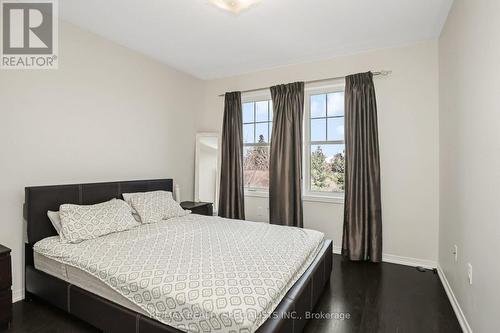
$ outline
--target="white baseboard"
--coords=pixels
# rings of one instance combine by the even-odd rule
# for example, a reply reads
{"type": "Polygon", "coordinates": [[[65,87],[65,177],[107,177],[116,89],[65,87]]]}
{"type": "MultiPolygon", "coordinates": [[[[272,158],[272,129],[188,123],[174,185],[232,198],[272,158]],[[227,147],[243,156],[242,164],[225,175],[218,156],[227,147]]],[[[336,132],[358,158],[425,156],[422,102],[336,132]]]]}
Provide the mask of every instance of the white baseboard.
{"type": "Polygon", "coordinates": [[[383,262],[398,264],[415,267],[419,266],[422,267],[429,269],[433,269],[437,267],[437,263],[435,261],[415,258],[409,257],[400,256],[389,254],[383,254],[382,257],[383,262]]]}
{"type": "MultiPolygon", "coordinates": [[[[437,263],[434,261],[415,258],[410,257],[406,257],[389,254],[382,254],[382,261],[384,262],[398,264],[415,267],[420,266],[429,269],[433,269],[437,267],[437,263]]],[[[333,246],[333,253],[337,254],[341,254],[341,248],[337,246],[333,246]]]]}
{"type": "Polygon", "coordinates": [[[13,290],[12,295],[12,302],[14,303],[24,299],[24,289],[19,289],[17,290],[13,290]]]}
{"type": "Polygon", "coordinates": [[[445,290],[448,297],[456,315],[460,325],[464,333],[472,333],[472,330],[457,300],[442,268],[438,264],[437,268],[438,274],[445,290]]]}

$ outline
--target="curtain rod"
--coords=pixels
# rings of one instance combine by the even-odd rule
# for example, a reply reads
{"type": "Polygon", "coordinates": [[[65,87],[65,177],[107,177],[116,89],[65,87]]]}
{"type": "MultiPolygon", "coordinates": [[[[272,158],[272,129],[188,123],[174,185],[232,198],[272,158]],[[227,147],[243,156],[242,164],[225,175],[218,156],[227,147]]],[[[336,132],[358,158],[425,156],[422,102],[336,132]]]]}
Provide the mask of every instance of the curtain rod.
{"type": "MultiPolygon", "coordinates": [[[[339,76],[337,77],[333,77],[315,80],[305,81],[306,84],[310,84],[317,83],[334,80],[341,79],[343,79],[347,76],[339,76]]],[[[375,76],[387,76],[391,74],[393,70],[380,70],[382,71],[377,71],[371,73],[375,76]]],[[[241,93],[247,93],[270,89],[270,87],[262,87],[264,88],[260,88],[245,90],[241,91],[241,93]]],[[[223,97],[226,95],[224,94],[220,94],[219,97],[223,97]]]]}

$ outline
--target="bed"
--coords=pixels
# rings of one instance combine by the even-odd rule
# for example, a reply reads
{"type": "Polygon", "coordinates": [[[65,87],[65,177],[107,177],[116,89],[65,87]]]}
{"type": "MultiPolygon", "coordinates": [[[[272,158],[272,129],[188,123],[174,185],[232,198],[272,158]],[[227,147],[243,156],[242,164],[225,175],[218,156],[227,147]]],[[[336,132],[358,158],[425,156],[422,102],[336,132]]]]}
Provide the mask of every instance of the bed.
{"type": "Polygon", "coordinates": [[[172,191],[172,179],[32,187],[26,187],[25,213],[27,222],[28,240],[26,247],[26,298],[39,298],[107,332],[243,332],[301,332],[307,322],[305,312],[312,310],[329,279],[332,267],[332,242],[324,239],[321,233],[299,229],[195,215],[190,215],[109,235],[79,244],[62,244],[46,215],[47,210],[57,210],[61,203],[93,204],[120,197],[122,193],[162,190],[172,191]],[[138,275],[139,288],[132,288],[138,275]],[[131,274],[117,274],[124,271],[133,272],[135,266],[139,267],[131,274]],[[235,317],[235,309],[244,315],[235,317]],[[113,269],[100,269],[109,266],[113,269]]]}

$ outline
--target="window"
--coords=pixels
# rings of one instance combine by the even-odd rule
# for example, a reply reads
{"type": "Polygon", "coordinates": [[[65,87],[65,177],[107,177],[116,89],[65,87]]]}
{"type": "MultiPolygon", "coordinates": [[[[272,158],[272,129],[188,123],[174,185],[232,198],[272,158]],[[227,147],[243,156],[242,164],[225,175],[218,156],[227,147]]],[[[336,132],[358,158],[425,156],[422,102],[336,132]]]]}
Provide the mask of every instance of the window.
{"type": "Polygon", "coordinates": [[[248,190],[260,190],[267,191],[269,187],[269,145],[272,128],[272,102],[270,98],[261,97],[248,101],[243,100],[243,137],[244,149],[243,153],[244,181],[244,187],[248,190]]]}
{"type": "MultiPolygon", "coordinates": [[[[327,88],[315,89],[306,89],[304,127],[304,176],[303,189],[306,200],[336,200],[343,195],[344,187],[345,146],[344,139],[344,86],[331,86],[327,88]]],[[[249,195],[266,196],[269,186],[269,154],[273,115],[272,101],[269,95],[258,94],[243,96],[242,100],[243,110],[243,149],[244,185],[245,189],[249,195]]]]}
{"type": "Polygon", "coordinates": [[[305,144],[304,169],[305,173],[304,180],[305,194],[315,196],[337,196],[344,191],[345,142],[344,141],[344,94],[342,86],[325,90],[306,91],[305,144]]]}

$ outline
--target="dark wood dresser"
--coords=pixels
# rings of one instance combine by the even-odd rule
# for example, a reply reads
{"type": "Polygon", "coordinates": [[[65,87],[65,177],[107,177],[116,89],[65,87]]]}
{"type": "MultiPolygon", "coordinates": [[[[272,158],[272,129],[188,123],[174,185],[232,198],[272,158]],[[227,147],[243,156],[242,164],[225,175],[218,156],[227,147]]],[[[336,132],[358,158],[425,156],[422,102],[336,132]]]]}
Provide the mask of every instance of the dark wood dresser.
{"type": "Polygon", "coordinates": [[[213,216],[213,205],[212,203],[204,202],[198,202],[186,201],[181,203],[181,207],[186,210],[190,210],[193,214],[205,215],[209,216],[213,216]]]}
{"type": "Polygon", "coordinates": [[[11,263],[10,249],[0,244],[0,330],[6,327],[10,327],[11,322],[12,318],[12,295],[11,286],[12,282],[11,263]]]}

